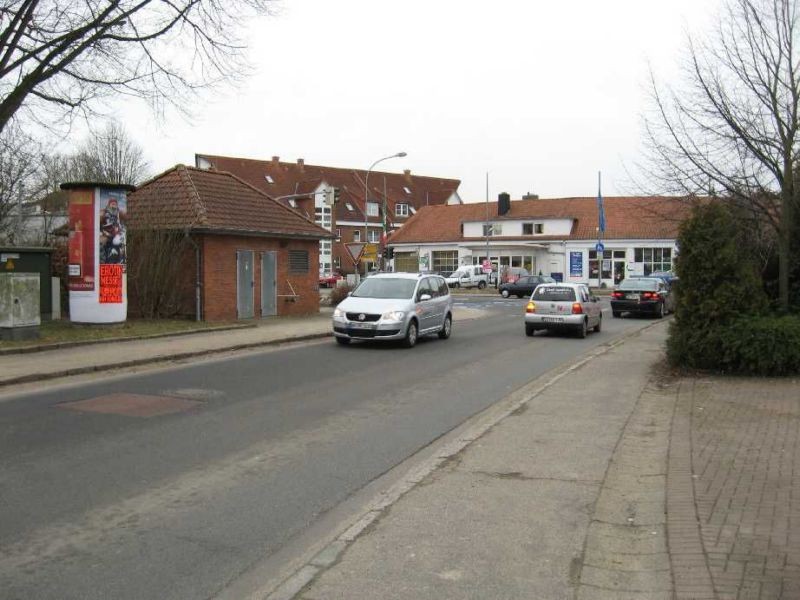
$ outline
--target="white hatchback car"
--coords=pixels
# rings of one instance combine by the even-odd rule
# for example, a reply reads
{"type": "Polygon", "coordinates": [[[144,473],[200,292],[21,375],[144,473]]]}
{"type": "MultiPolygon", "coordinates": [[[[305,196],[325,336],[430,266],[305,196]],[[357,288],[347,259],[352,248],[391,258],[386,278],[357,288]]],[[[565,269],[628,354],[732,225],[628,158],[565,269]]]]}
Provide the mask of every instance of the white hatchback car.
{"type": "Polygon", "coordinates": [[[563,283],[539,284],[532,294],[525,311],[525,331],[527,336],[533,336],[536,330],[570,330],[576,332],[580,338],[585,338],[590,328],[599,333],[602,325],[602,308],[597,298],[591,294],[587,286],[583,284],[563,283]]]}
{"type": "Polygon", "coordinates": [[[348,344],[353,340],[401,340],[407,348],[414,346],[420,336],[435,333],[442,339],[449,339],[452,329],[452,309],[453,301],[444,278],[440,276],[414,273],[383,273],[371,276],[363,281],[350,295],[338,305],[333,314],[333,332],[337,342],[344,345],[348,344]]]}

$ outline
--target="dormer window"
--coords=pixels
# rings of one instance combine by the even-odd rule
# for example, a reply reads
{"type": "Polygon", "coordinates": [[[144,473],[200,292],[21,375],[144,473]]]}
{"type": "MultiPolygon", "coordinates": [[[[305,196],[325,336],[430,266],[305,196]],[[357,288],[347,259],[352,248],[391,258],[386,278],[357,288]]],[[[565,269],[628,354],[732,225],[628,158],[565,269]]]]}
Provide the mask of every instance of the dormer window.
{"type": "Polygon", "coordinates": [[[268,184],[274,184],[274,180],[271,175],[268,174],[264,176],[264,177],[268,184]]]}
{"type": "Polygon", "coordinates": [[[399,203],[395,205],[395,216],[400,217],[407,217],[409,214],[409,205],[405,203],[399,203]]]}
{"type": "Polygon", "coordinates": [[[543,223],[522,223],[522,231],[523,235],[543,234],[543,223]]]}
{"type": "Polygon", "coordinates": [[[379,216],[379,207],[378,203],[374,202],[367,202],[367,216],[375,216],[375,217],[379,216]]]}

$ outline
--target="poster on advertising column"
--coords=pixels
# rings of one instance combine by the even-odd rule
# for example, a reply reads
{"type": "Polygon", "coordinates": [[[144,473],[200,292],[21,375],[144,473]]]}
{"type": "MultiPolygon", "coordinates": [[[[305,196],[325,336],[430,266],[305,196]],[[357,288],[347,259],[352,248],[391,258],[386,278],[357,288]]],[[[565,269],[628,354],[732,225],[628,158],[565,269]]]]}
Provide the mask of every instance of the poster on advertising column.
{"type": "Polygon", "coordinates": [[[120,190],[100,188],[97,193],[99,211],[98,218],[98,224],[99,274],[100,278],[99,293],[99,304],[116,304],[123,303],[123,277],[126,266],[126,222],[127,198],[124,190],[120,190]]]}
{"type": "Polygon", "coordinates": [[[68,290],[73,291],[93,291],[95,287],[95,246],[94,231],[95,227],[94,210],[94,193],[92,189],[73,191],[69,204],[69,221],[70,225],[68,243],[69,254],[68,265],[68,290]]]}

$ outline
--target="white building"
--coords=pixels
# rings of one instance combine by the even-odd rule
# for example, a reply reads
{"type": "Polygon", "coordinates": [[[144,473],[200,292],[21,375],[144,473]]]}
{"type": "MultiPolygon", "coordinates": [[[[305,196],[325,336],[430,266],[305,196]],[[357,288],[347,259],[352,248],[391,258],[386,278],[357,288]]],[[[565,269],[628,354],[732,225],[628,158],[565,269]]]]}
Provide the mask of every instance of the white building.
{"type": "Polygon", "coordinates": [[[488,258],[495,270],[505,267],[523,267],[531,273],[549,275],[564,281],[612,286],[628,275],[646,275],[653,271],[672,269],[677,250],[676,239],[679,225],[688,215],[692,204],[689,199],[673,197],[604,197],[605,231],[599,232],[597,198],[528,199],[504,202],[502,196],[499,202],[424,207],[390,238],[390,246],[394,251],[394,269],[400,271],[451,271],[464,264],[482,264],[488,258]]]}

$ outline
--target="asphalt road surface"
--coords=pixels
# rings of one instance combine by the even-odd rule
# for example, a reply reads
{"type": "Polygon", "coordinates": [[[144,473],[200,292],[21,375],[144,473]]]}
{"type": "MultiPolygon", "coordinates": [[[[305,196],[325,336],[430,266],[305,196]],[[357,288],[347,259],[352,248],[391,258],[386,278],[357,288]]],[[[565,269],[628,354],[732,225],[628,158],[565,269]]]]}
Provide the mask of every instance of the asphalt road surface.
{"type": "Polygon", "coordinates": [[[370,343],[339,347],[331,339],[213,360],[198,361],[142,374],[120,376],[98,375],[92,383],[43,387],[42,391],[0,400],[0,598],[75,599],[214,598],[303,533],[327,513],[369,483],[449,430],[544,372],[649,321],[645,319],[612,319],[606,310],[603,331],[583,339],[551,335],[524,336],[522,300],[467,297],[456,301],[488,310],[487,317],[455,323],[451,340],[425,339],[412,349],[370,343]],[[110,394],[153,395],[153,413],[101,413],[110,394]]]}

